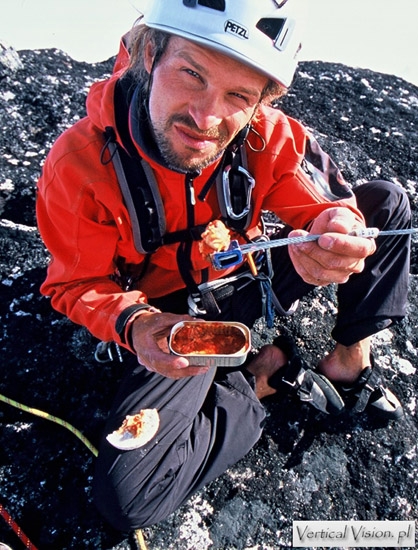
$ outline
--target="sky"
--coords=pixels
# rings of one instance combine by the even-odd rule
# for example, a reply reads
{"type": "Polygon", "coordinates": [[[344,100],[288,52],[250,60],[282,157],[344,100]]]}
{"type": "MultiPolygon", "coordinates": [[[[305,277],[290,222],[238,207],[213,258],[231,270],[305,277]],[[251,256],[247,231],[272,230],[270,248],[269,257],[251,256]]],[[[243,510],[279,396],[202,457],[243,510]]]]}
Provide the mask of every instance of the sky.
{"type": "MultiPolygon", "coordinates": [[[[305,35],[300,59],[337,62],[356,67],[366,68],[399,76],[418,86],[418,34],[416,27],[418,16],[418,0],[289,0],[299,4],[307,15],[305,23],[305,35]]],[[[117,52],[120,37],[132,26],[145,0],[0,0],[0,39],[17,50],[28,49],[59,48],[76,60],[93,62],[106,60],[117,52]]]]}

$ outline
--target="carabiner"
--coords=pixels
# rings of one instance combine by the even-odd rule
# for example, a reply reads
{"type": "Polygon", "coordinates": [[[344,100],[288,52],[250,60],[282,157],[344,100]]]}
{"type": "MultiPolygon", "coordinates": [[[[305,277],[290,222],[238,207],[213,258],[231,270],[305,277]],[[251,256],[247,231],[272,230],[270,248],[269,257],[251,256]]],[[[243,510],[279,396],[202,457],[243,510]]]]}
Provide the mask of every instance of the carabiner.
{"type": "MultiPolygon", "coordinates": [[[[234,168],[230,165],[225,168],[222,176],[223,192],[227,216],[234,220],[240,220],[246,217],[249,213],[251,209],[251,197],[252,191],[255,185],[255,180],[247,170],[241,166],[234,168]],[[240,210],[240,212],[236,212],[236,203],[234,205],[231,190],[231,184],[232,186],[231,178],[237,177],[235,176],[244,177],[247,181],[246,188],[245,205],[240,210]]],[[[235,195],[234,202],[237,203],[237,198],[235,195]]]]}

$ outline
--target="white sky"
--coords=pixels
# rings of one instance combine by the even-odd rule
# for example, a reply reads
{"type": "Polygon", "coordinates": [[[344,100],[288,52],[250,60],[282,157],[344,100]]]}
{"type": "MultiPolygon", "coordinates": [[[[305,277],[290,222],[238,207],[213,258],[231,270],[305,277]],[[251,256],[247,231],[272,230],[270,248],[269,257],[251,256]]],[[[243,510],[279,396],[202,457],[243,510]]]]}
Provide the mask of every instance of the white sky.
{"type": "MultiPolygon", "coordinates": [[[[309,5],[309,17],[307,21],[301,60],[318,60],[338,62],[355,67],[362,67],[400,76],[418,86],[418,33],[416,29],[418,18],[418,0],[289,0],[293,2],[304,2],[309,5]]],[[[75,59],[91,62],[105,60],[117,52],[120,36],[130,28],[137,16],[137,11],[145,0],[0,0],[0,39],[17,49],[60,48],[75,59]]]]}

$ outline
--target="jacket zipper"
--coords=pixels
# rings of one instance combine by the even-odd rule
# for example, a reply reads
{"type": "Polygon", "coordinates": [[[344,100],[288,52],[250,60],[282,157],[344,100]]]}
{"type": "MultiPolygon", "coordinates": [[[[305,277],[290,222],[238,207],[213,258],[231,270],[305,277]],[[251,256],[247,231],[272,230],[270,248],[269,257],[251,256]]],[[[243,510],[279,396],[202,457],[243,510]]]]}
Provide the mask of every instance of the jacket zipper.
{"type": "Polygon", "coordinates": [[[196,204],[195,192],[193,184],[195,178],[195,174],[187,174],[185,178],[186,192],[187,219],[187,226],[192,228],[195,224],[195,216],[194,207],[196,204]]]}

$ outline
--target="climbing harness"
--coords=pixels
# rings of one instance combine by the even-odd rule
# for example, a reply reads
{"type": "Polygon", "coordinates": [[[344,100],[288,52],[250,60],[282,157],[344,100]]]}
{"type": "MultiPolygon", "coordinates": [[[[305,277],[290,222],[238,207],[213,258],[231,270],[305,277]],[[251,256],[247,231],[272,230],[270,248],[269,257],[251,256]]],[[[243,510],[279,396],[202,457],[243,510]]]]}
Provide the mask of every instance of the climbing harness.
{"type": "MultiPolygon", "coordinates": [[[[121,142],[117,140],[115,128],[107,126],[103,134],[105,140],[100,159],[103,165],[112,163],[132,225],[134,242],[137,251],[142,254],[151,254],[164,245],[189,242],[200,240],[202,232],[206,229],[206,225],[194,225],[190,211],[186,229],[167,232],[165,211],[159,188],[152,169],[148,162],[140,156],[133,140],[128,123],[131,117],[140,117],[133,120],[134,126],[145,126],[142,117],[147,117],[147,112],[142,113],[143,105],[140,90],[129,73],[117,81],[115,88],[114,108],[115,112],[115,125],[121,142]]],[[[252,215],[251,194],[255,184],[255,180],[248,171],[245,144],[253,127],[249,123],[238,134],[226,150],[217,168],[196,197],[191,183],[197,174],[185,174],[186,184],[189,188],[189,211],[193,210],[196,199],[204,202],[213,185],[216,184],[219,207],[225,223],[230,228],[238,232],[244,231],[249,225],[252,215]]]]}
{"type": "MultiPolygon", "coordinates": [[[[189,187],[187,210],[186,229],[167,232],[166,219],[163,203],[155,176],[149,164],[139,156],[129,133],[125,127],[129,116],[126,110],[126,104],[138,102],[137,89],[133,94],[129,92],[132,84],[127,76],[116,85],[115,96],[119,99],[114,103],[119,107],[115,112],[116,124],[123,146],[116,141],[116,131],[111,127],[107,127],[104,134],[105,142],[100,160],[104,164],[112,162],[132,225],[135,248],[140,253],[147,256],[141,266],[141,273],[132,278],[120,272],[115,279],[126,290],[130,290],[145,273],[152,254],[162,246],[178,243],[177,262],[180,274],[190,295],[206,302],[205,309],[209,315],[217,315],[219,309],[209,290],[199,298],[200,284],[196,283],[191,273],[191,253],[192,241],[199,241],[208,224],[196,225],[195,220],[194,207],[196,200],[204,202],[210,190],[215,186],[221,218],[228,227],[248,240],[244,232],[249,226],[252,216],[252,192],[256,182],[248,170],[245,144],[252,127],[249,125],[244,128],[226,150],[223,158],[196,198],[192,185],[194,174],[185,174],[185,185],[189,187]]],[[[106,342],[96,353],[97,358],[106,361],[114,359],[106,342]]],[[[263,278],[252,261],[250,265],[254,278],[263,278]]],[[[204,269],[200,278],[204,285],[208,279],[208,269],[204,269]]],[[[260,286],[263,292],[266,285],[264,281],[260,286]]]]}
{"type": "MultiPolygon", "coordinates": [[[[151,254],[163,245],[200,240],[202,232],[206,229],[207,224],[191,226],[184,230],[167,232],[164,206],[154,174],[149,164],[130,148],[130,154],[117,143],[115,131],[112,127],[107,127],[104,134],[105,144],[102,154],[102,163],[112,162],[132,224],[134,241],[137,251],[142,254],[151,254]],[[104,152],[107,148],[111,157],[105,161],[104,152]]],[[[203,202],[215,181],[220,211],[224,222],[231,229],[241,233],[247,228],[251,220],[252,212],[251,194],[256,182],[246,167],[246,157],[244,143],[251,128],[246,127],[235,144],[225,152],[224,158],[213,175],[208,181],[197,198],[203,202]]],[[[186,180],[193,177],[186,174],[186,180]]],[[[190,201],[195,201],[193,196],[190,201]]]]}
{"type": "MultiPolygon", "coordinates": [[[[196,224],[195,207],[197,201],[205,202],[212,188],[215,188],[221,221],[249,244],[244,246],[253,246],[246,233],[253,218],[253,204],[252,195],[256,182],[248,168],[247,147],[255,152],[262,152],[266,146],[265,140],[250,123],[244,127],[226,149],[216,168],[196,197],[194,192],[193,181],[197,174],[191,173],[184,176],[187,191],[185,229],[171,231],[167,230],[165,210],[159,187],[150,164],[139,155],[135,142],[151,147],[152,136],[147,133],[149,116],[140,89],[129,72],[116,82],[114,102],[115,127],[106,127],[104,134],[105,140],[101,155],[102,164],[113,164],[125,204],[131,221],[134,244],[137,251],[146,257],[137,267],[138,274],[125,273],[122,266],[113,278],[125,290],[135,289],[150,265],[152,254],[165,245],[177,244],[177,263],[180,274],[194,304],[189,304],[191,311],[204,312],[213,319],[220,311],[216,296],[225,297],[232,288],[227,278],[222,290],[222,278],[215,283],[209,282],[209,268],[202,269],[197,283],[192,273],[192,243],[199,240],[209,221],[201,225],[196,224]],[[256,143],[251,143],[254,135],[257,139],[256,143]],[[138,134],[133,134],[135,128],[140,130],[138,134]]],[[[305,154],[298,173],[303,180],[307,178],[316,191],[330,201],[352,197],[352,192],[345,183],[338,168],[321,149],[318,143],[312,137],[306,140],[305,154]]],[[[260,261],[269,262],[268,249],[258,246],[265,252],[255,259],[249,249],[245,250],[247,268],[253,280],[258,280],[261,293],[261,302],[270,324],[274,306],[280,315],[286,314],[272,290],[270,282],[273,275],[272,265],[267,266],[260,261]]],[[[216,270],[236,266],[244,259],[238,244],[231,255],[231,250],[212,257],[216,270]]],[[[107,343],[96,355],[106,361],[114,359],[107,343]]],[[[147,154],[154,155],[152,150],[147,154]]]]}

